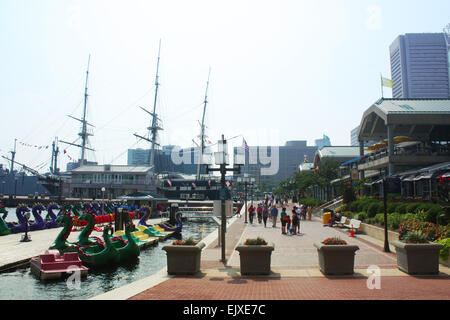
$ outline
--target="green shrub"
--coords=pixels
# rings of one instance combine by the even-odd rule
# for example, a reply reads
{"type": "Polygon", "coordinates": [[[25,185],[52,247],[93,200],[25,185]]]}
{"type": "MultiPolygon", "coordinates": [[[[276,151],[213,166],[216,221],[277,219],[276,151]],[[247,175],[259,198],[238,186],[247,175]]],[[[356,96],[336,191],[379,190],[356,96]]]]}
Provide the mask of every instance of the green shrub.
{"type": "Polygon", "coordinates": [[[395,230],[399,228],[399,226],[403,219],[403,217],[401,214],[397,213],[390,213],[392,214],[388,214],[387,220],[388,224],[388,226],[390,229],[395,230]]]}
{"type": "Polygon", "coordinates": [[[372,225],[376,224],[376,219],[374,218],[367,218],[365,221],[365,223],[372,224],[372,225]]]}
{"type": "Polygon", "coordinates": [[[363,222],[367,219],[367,215],[366,212],[363,211],[358,213],[353,216],[354,219],[359,220],[362,222],[363,222]]]}
{"type": "Polygon", "coordinates": [[[353,214],[353,213],[349,211],[345,211],[341,213],[343,217],[344,216],[348,218],[351,218],[353,214]]]}
{"type": "Polygon", "coordinates": [[[416,214],[411,213],[407,213],[405,214],[401,214],[402,220],[403,221],[412,219],[410,220],[418,220],[419,222],[419,216],[416,214]]]}
{"type": "Polygon", "coordinates": [[[416,210],[416,212],[420,210],[424,210],[425,212],[432,208],[438,206],[438,207],[440,206],[432,203],[420,203],[416,210]]]}
{"type": "Polygon", "coordinates": [[[397,212],[396,209],[400,203],[398,202],[389,202],[387,205],[387,213],[390,213],[397,212]]]}
{"type": "Polygon", "coordinates": [[[378,202],[374,202],[370,204],[367,209],[367,216],[370,217],[375,217],[378,213],[382,213],[384,211],[383,204],[384,203],[378,202]]]}
{"type": "Polygon", "coordinates": [[[422,233],[419,231],[410,231],[405,235],[404,240],[408,243],[427,243],[428,241],[426,235],[422,233]]]}
{"type": "Polygon", "coordinates": [[[437,223],[437,219],[440,215],[444,213],[444,212],[439,205],[435,205],[431,207],[426,211],[424,212],[425,214],[425,221],[435,223],[437,223]]]}
{"type": "Polygon", "coordinates": [[[396,211],[401,214],[403,214],[407,213],[407,209],[408,203],[401,203],[396,207],[396,211]]]}
{"type": "Polygon", "coordinates": [[[442,226],[438,225],[428,222],[423,222],[413,219],[411,220],[406,220],[401,222],[399,228],[399,239],[403,239],[408,232],[413,231],[418,231],[422,233],[426,236],[429,241],[434,241],[438,239],[450,238],[450,226],[442,226]]]}
{"type": "Polygon", "coordinates": [[[420,205],[420,203],[409,203],[408,205],[407,203],[406,210],[405,214],[406,213],[415,213],[417,209],[420,205]]]}
{"type": "Polygon", "coordinates": [[[384,213],[379,213],[375,215],[375,222],[380,225],[383,226],[384,226],[384,213]]]}
{"type": "Polygon", "coordinates": [[[444,245],[443,246],[443,247],[440,251],[440,252],[439,256],[444,260],[448,259],[449,255],[450,243],[450,238],[446,238],[444,239],[439,239],[435,241],[436,243],[444,245]]]}
{"type": "Polygon", "coordinates": [[[442,211],[437,217],[437,223],[440,225],[445,226],[450,224],[450,213],[445,211],[442,211]]]}
{"type": "Polygon", "coordinates": [[[298,200],[298,202],[307,206],[317,207],[323,204],[324,202],[319,199],[311,198],[302,198],[298,200]]]}

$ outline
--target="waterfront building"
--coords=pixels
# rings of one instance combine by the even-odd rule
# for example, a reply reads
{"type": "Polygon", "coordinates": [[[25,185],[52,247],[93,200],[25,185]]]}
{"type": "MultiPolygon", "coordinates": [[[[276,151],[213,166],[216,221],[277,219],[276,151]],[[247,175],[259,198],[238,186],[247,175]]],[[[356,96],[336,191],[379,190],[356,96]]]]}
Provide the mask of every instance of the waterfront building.
{"type": "Polygon", "coordinates": [[[82,166],[72,170],[70,181],[67,186],[70,196],[78,198],[102,198],[113,199],[138,192],[142,192],[155,193],[158,182],[155,178],[153,172],[149,166],[107,165],[90,165],[82,166]],[[105,189],[104,193],[101,188],[105,189]]]}
{"type": "Polygon", "coordinates": [[[367,170],[377,170],[382,171],[387,175],[393,175],[399,172],[420,168],[450,161],[450,99],[380,99],[365,111],[362,117],[358,138],[359,141],[376,140],[380,142],[369,155],[364,155],[364,143],[360,148],[360,159],[358,163],[358,170],[363,173],[367,170]]]}
{"type": "Polygon", "coordinates": [[[450,98],[449,71],[449,61],[448,48],[445,33],[411,33],[398,36],[393,42],[390,47],[391,76],[393,81],[393,93],[392,95],[394,99],[405,98],[450,98]]]}

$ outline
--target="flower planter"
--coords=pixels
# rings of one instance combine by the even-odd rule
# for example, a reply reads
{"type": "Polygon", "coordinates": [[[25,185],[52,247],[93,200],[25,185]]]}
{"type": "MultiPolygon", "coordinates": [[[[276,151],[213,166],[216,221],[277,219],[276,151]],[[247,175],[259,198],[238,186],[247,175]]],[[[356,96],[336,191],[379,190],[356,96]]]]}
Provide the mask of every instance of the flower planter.
{"type": "Polygon", "coordinates": [[[355,245],[326,245],[322,243],[314,243],[314,245],[317,249],[319,259],[319,263],[320,269],[323,274],[330,275],[337,275],[354,274],[354,262],[355,252],[360,248],[355,245]]]}
{"type": "Polygon", "coordinates": [[[275,245],[271,244],[272,245],[240,245],[235,248],[240,253],[240,270],[242,275],[269,275],[271,272],[271,255],[275,245]]]}
{"type": "Polygon", "coordinates": [[[162,250],[165,250],[167,255],[167,270],[168,274],[173,275],[184,275],[195,274],[200,271],[201,257],[201,252],[205,245],[202,241],[196,245],[167,245],[162,248],[162,250]]]}
{"type": "Polygon", "coordinates": [[[436,243],[419,243],[415,244],[398,241],[393,241],[393,244],[396,249],[397,261],[397,268],[409,274],[435,274],[439,273],[439,251],[443,246],[436,243]]]}

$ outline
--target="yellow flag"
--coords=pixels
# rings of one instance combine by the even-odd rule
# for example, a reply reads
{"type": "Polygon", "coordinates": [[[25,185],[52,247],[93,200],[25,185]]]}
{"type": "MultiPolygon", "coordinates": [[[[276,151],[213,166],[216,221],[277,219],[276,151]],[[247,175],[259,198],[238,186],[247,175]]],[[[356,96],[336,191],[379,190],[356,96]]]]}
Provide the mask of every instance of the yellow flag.
{"type": "Polygon", "coordinates": [[[386,87],[393,88],[394,83],[393,82],[392,80],[382,77],[381,76],[381,80],[382,86],[386,87]]]}

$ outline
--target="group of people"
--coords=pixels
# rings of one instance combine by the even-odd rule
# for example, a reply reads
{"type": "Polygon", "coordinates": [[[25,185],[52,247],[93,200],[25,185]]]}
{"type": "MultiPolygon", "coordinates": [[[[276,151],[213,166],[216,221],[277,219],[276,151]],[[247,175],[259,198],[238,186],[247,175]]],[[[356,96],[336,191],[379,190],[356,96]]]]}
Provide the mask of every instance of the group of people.
{"type": "MultiPolygon", "coordinates": [[[[310,221],[311,208],[301,204],[293,207],[291,214],[288,214],[286,210],[287,203],[283,203],[280,215],[281,229],[282,234],[296,234],[300,233],[300,223],[301,219],[306,220],[308,214],[308,218],[310,221]]],[[[273,198],[274,201],[270,201],[271,199],[266,199],[266,200],[256,205],[255,207],[252,203],[248,209],[250,224],[253,224],[256,215],[259,224],[263,223],[265,228],[267,225],[267,221],[270,216],[272,223],[272,227],[275,228],[277,223],[279,212],[278,206],[280,202],[273,198]]]]}

